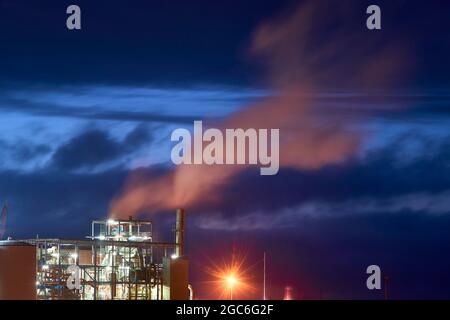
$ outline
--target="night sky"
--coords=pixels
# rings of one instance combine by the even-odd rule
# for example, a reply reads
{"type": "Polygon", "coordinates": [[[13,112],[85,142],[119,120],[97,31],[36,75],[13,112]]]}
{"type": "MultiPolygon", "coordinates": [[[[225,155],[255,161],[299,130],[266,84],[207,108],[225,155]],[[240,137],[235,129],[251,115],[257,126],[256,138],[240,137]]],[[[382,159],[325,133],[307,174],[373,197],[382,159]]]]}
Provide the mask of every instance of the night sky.
{"type": "Polygon", "coordinates": [[[78,238],[89,235],[91,219],[106,218],[119,202],[122,213],[155,219],[156,236],[170,241],[176,206],[187,208],[187,252],[191,260],[191,281],[199,298],[215,298],[208,287],[205,265],[212,261],[228,260],[234,251],[245,256],[254,290],[237,298],[260,298],[263,251],[267,254],[269,298],[282,299],[285,286],[292,286],[295,299],[383,298],[382,292],[366,290],[366,266],[376,263],[390,279],[390,297],[401,299],[450,298],[450,18],[450,3],[442,1],[306,1],[177,1],[97,1],[0,0],[0,200],[7,200],[10,208],[6,235],[14,238],[45,237],[78,238]],[[275,125],[288,132],[280,153],[282,167],[276,176],[259,176],[259,168],[248,167],[228,173],[225,179],[216,180],[217,170],[186,175],[170,163],[171,131],[176,128],[191,128],[194,120],[223,125],[262,126],[275,125]],[[377,3],[382,9],[382,30],[370,31],[365,27],[367,5],[377,3]],[[74,3],[82,8],[82,30],[66,30],[66,7],[74,3]],[[121,202],[138,185],[148,196],[131,209],[121,202]],[[173,176],[184,176],[183,185],[172,187],[173,176]],[[182,202],[189,190],[194,195],[182,202]]]}

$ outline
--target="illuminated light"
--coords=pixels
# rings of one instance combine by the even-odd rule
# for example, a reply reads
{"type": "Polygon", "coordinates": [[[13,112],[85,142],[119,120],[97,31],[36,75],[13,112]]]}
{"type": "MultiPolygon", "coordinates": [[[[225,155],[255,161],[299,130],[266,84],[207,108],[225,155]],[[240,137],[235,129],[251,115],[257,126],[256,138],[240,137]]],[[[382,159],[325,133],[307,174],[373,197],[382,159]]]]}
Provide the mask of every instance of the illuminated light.
{"type": "Polygon", "coordinates": [[[70,258],[77,259],[78,255],[75,253],[74,253],[70,255],[72,257],[70,258]]]}
{"type": "Polygon", "coordinates": [[[226,280],[228,287],[232,288],[233,287],[237,284],[238,281],[234,275],[229,275],[226,279],[226,280]]]}
{"type": "Polygon", "coordinates": [[[235,274],[230,274],[226,276],[225,281],[229,289],[230,293],[230,300],[233,300],[233,291],[234,287],[238,284],[238,279],[233,275],[235,274]]]}
{"type": "Polygon", "coordinates": [[[285,291],[284,295],[283,300],[293,300],[292,294],[293,290],[293,288],[289,286],[287,286],[285,287],[285,291]]]}
{"type": "Polygon", "coordinates": [[[59,253],[52,253],[51,256],[55,258],[58,258],[59,257],[59,253]]]}
{"type": "Polygon", "coordinates": [[[108,222],[106,223],[111,225],[112,224],[116,224],[117,222],[116,221],[112,219],[108,219],[107,221],[108,222]]]}
{"type": "Polygon", "coordinates": [[[40,282],[38,281],[36,281],[36,286],[40,285],[40,282]]]}
{"type": "Polygon", "coordinates": [[[176,259],[178,258],[178,255],[174,254],[173,255],[172,253],[171,258],[175,260],[176,259]]]}
{"type": "Polygon", "coordinates": [[[252,272],[250,272],[251,266],[245,266],[245,256],[238,256],[233,254],[230,262],[223,261],[221,264],[217,264],[211,260],[211,265],[206,267],[205,272],[213,278],[207,282],[212,283],[211,291],[214,296],[214,299],[224,300],[225,299],[234,299],[237,295],[240,300],[244,294],[244,296],[256,290],[256,289],[252,284],[252,272]]]}
{"type": "Polygon", "coordinates": [[[42,270],[48,270],[49,268],[49,266],[47,265],[43,265],[42,268],[42,270]]]}
{"type": "Polygon", "coordinates": [[[102,235],[97,238],[100,240],[105,240],[106,238],[106,237],[102,235]]]}

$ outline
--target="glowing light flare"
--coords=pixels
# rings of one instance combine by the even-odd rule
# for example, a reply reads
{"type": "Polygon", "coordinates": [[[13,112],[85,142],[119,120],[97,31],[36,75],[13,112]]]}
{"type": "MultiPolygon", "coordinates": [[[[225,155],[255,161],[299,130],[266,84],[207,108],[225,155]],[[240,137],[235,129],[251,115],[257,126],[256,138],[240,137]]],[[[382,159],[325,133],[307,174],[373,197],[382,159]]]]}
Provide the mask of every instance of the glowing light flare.
{"type": "Polygon", "coordinates": [[[211,288],[213,293],[216,298],[221,300],[230,299],[238,299],[247,297],[255,289],[252,285],[252,280],[249,274],[250,268],[245,265],[245,257],[232,255],[231,261],[224,261],[220,264],[210,262],[210,266],[206,267],[205,272],[210,276],[211,280],[205,281],[211,288]]]}

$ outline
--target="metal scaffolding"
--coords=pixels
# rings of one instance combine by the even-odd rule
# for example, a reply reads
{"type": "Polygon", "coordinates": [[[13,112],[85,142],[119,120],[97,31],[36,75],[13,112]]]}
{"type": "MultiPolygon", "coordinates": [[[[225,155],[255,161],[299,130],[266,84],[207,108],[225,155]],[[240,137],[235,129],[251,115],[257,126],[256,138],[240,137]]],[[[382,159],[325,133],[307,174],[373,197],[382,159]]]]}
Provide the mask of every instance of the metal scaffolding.
{"type": "Polygon", "coordinates": [[[37,267],[36,287],[38,299],[124,300],[132,300],[136,299],[155,300],[170,299],[171,294],[167,279],[163,279],[163,275],[168,273],[163,269],[173,264],[166,262],[179,257],[183,244],[178,241],[171,243],[153,242],[152,235],[152,223],[148,221],[130,220],[111,220],[93,221],[92,226],[92,232],[88,239],[81,240],[41,239],[26,240],[29,244],[36,245],[37,267]],[[69,289],[67,285],[69,278],[73,273],[71,266],[77,266],[79,281],[79,287],[74,290],[69,289]]]}

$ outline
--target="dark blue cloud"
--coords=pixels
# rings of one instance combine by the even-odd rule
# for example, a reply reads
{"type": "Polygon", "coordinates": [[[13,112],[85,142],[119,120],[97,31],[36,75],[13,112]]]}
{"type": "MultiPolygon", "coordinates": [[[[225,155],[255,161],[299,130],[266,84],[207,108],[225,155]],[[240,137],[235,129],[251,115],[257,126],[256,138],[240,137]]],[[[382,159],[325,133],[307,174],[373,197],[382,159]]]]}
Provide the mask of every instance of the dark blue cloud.
{"type": "Polygon", "coordinates": [[[0,141],[0,155],[4,158],[8,156],[12,158],[15,162],[22,163],[26,162],[42,155],[50,153],[51,149],[50,145],[44,144],[34,144],[27,141],[20,140],[13,143],[9,141],[0,141]]]}
{"type": "Polygon", "coordinates": [[[141,125],[137,127],[126,136],[123,141],[117,141],[110,136],[107,132],[96,129],[88,130],[73,138],[58,148],[53,155],[52,160],[52,165],[58,168],[67,169],[91,168],[115,160],[124,155],[135,151],[144,144],[152,142],[149,130],[146,126],[141,125]]]}

